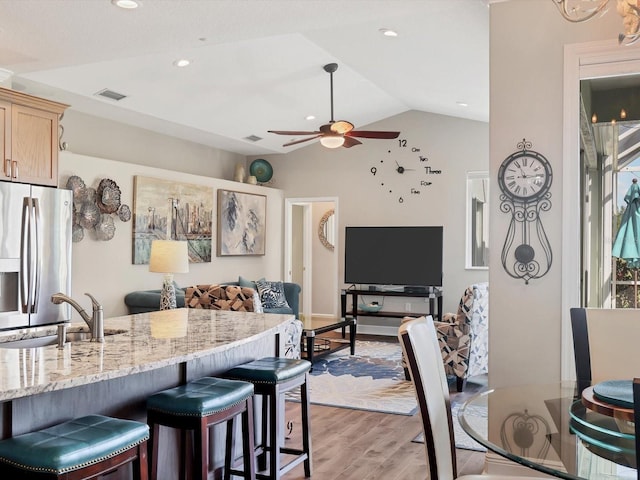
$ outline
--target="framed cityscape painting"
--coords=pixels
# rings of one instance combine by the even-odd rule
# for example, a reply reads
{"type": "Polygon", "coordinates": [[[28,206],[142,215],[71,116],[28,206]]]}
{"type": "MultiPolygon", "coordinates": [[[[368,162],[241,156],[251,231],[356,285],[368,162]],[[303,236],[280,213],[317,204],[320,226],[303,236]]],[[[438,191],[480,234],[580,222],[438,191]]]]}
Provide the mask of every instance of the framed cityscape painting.
{"type": "Polygon", "coordinates": [[[218,194],[217,256],[258,255],[265,255],[266,223],[266,196],[262,195],[219,189],[218,194]]]}
{"type": "Polygon", "coordinates": [[[171,240],[186,240],[188,245],[189,262],[194,263],[211,262],[213,225],[213,187],[139,176],[134,176],[133,249],[133,264],[148,264],[152,239],[171,240]]]}

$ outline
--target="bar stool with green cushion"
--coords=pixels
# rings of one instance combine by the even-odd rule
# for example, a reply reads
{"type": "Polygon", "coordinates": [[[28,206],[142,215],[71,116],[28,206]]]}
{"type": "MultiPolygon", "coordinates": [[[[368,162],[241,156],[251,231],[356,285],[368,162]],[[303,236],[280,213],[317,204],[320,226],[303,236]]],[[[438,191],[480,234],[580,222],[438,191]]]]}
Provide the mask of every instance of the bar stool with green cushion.
{"type": "Polygon", "coordinates": [[[0,479],[32,479],[36,480],[53,479],[78,480],[92,478],[111,471],[128,463],[133,463],[133,480],[148,480],[147,455],[147,441],[149,437],[149,430],[146,424],[130,420],[117,419],[100,415],[88,415],[40,430],[20,435],[0,441],[0,479]]]}
{"type": "Polygon", "coordinates": [[[205,480],[208,476],[208,427],[227,422],[224,479],[229,480],[232,461],[234,457],[233,419],[242,414],[243,451],[245,479],[255,480],[255,464],[254,455],[245,453],[254,451],[253,408],[254,387],[251,383],[211,377],[203,377],[183,385],[154,394],[147,399],[147,421],[151,431],[152,450],[150,454],[151,476],[153,480],[157,479],[158,447],[158,435],[160,425],[181,430],[180,475],[183,480],[187,469],[186,456],[187,447],[186,431],[193,431],[194,479],[205,480]]]}
{"type": "MultiPolygon", "coordinates": [[[[263,396],[262,409],[262,435],[261,444],[257,446],[256,452],[258,456],[258,471],[264,471],[267,467],[267,453],[269,460],[269,469],[267,474],[255,474],[258,479],[279,480],[281,476],[304,461],[304,470],[306,478],[311,476],[311,442],[309,412],[308,379],[311,363],[307,360],[276,357],[267,357],[236,366],[223,374],[224,377],[253,383],[255,388],[255,394],[263,396]],[[283,440],[284,414],[281,408],[281,399],[284,405],[284,393],[300,386],[301,400],[302,432],[302,449],[287,448],[279,443],[283,440]],[[282,465],[280,455],[282,453],[296,456],[289,462],[282,465]]],[[[231,470],[234,474],[239,471],[231,470]]]]}

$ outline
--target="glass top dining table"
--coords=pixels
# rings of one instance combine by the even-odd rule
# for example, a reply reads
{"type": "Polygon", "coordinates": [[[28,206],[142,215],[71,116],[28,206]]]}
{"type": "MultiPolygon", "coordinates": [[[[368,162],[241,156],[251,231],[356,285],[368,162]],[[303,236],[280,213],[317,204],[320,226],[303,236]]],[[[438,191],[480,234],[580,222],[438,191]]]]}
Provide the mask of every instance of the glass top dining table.
{"type": "Polygon", "coordinates": [[[574,381],[544,385],[524,385],[491,389],[471,397],[459,410],[458,419],[463,430],[487,449],[519,464],[558,478],[573,479],[636,479],[635,437],[632,423],[625,422],[590,410],[584,407],[574,381]]]}

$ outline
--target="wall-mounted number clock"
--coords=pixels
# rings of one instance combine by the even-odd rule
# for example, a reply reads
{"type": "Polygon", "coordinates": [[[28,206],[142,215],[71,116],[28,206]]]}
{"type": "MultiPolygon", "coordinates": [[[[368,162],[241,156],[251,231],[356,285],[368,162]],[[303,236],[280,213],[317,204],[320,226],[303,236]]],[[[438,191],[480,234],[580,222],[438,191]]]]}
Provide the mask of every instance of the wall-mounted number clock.
{"type": "Polygon", "coordinates": [[[429,164],[429,159],[419,146],[411,144],[406,138],[399,138],[393,147],[389,148],[386,153],[375,165],[370,167],[370,173],[375,179],[380,187],[393,199],[400,204],[404,203],[412,197],[421,195],[432,183],[432,175],[442,174],[441,170],[433,169],[429,164]]]}
{"type": "Polygon", "coordinates": [[[516,145],[518,150],[505,158],[498,171],[498,184],[501,191],[500,200],[500,211],[511,216],[500,258],[504,269],[512,278],[523,279],[527,285],[529,280],[542,277],[549,271],[552,263],[552,251],[542,220],[541,213],[551,209],[551,199],[552,170],[549,162],[541,153],[531,150],[532,144],[524,139],[516,145]]]}

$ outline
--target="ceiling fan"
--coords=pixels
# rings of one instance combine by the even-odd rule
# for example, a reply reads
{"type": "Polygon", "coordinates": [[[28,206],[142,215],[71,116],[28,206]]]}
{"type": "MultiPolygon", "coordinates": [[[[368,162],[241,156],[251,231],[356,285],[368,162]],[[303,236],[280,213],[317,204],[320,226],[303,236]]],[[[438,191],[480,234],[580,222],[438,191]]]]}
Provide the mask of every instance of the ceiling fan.
{"type": "Polygon", "coordinates": [[[321,125],[317,131],[296,131],[270,130],[267,132],[282,135],[295,136],[312,135],[312,137],[292,141],[283,145],[285,147],[313,140],[319,138],[322,145],[328,148],[337,148],[341,146],[348,148],[363,143],[353,137],[379,139],[394,139],[398,137],[401,132],[357,130],[353,130],[355,125],[347,121],[343,120],[334,121],[333,94],[333,74],[339,66],[335,63],[331,63],[324,66],[323,69],[330,74],[331,114],[331,119],[328,124],[321,125]]]}

